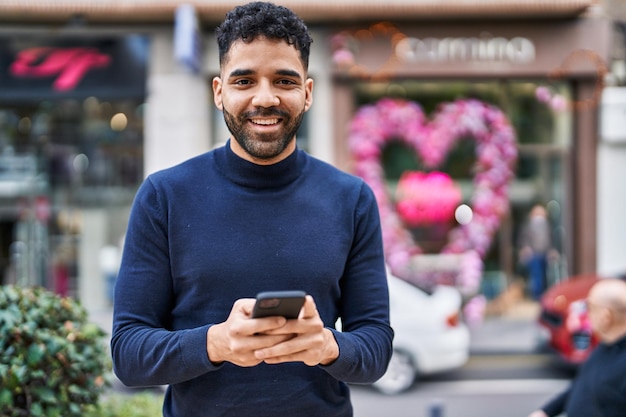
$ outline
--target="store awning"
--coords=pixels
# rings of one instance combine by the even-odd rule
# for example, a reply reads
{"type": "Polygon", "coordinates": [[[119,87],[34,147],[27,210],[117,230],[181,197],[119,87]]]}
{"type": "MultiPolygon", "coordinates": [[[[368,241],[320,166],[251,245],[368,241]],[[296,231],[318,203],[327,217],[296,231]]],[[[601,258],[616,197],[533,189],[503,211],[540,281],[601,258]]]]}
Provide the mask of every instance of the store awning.
{"type": "MultiPolygon", "coordinates": [[[[279,3],[291,8],[309,23],[324,21],[341,22],[394,19],[514,19],[545,18],[558,19],[579,17],[597,4],[597,0],[394,0],[337,0],[333,1],[317,0],[284,0],[279,3]]],[[[0,22],[60,22],[69,21],[78,17],[90,22],[122,23],[143,22],[172,22],[174,11],[183,1],[179,0],[5,0],[0,3],[0,22]]],[[[221,21],[226,12],[242,2],[237,0],[189,0],[184,2],[195,6],[202,22],[213,23],[221,21]]]]}

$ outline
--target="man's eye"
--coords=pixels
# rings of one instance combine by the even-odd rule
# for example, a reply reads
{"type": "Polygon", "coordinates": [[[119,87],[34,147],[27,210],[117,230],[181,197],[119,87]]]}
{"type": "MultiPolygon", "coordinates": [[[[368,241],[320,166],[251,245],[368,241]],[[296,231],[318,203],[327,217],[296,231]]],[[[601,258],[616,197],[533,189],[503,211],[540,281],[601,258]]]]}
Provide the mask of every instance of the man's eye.
{"type": "Polygon", "coordinates": [[[250,80],[244,79],[238,79],[240,80],[236,80],[234,84],[239,85],[249,85],[251,83],[250,80]]]}
{"type": "Polygon", "coordinates": [[[278,84],[287,85],[292,85],[296,84],[293,80],[287,79],[282,79],[278,81],[278,84]]]}

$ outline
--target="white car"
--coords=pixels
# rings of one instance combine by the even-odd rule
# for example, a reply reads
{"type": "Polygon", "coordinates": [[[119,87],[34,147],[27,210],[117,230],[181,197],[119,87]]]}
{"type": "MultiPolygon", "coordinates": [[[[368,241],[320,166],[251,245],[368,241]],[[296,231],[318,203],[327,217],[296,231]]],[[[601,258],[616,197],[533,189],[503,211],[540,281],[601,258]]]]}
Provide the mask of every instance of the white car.
{"type": "Polygon", "coordinates": [[[390,320],[395,333],[393,354],[387,372],[373,386],[384,394],[397,394],[410,388],[419,375],[433,374],[462,367],[468,361],[470,348],[470,333],[461,316],[462,298],[458,289],[450,286],[437,286],[431,295],[416,286],[388,273],[388,280],[390,296],[390,320]]]}

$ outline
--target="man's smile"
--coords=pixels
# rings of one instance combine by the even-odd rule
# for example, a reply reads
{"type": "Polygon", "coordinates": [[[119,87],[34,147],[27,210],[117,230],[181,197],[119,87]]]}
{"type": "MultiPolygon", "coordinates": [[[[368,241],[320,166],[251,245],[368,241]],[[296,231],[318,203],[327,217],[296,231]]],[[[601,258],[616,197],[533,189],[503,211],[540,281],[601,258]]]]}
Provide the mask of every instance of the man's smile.
{"type": "Polygon", "coordinates": [[[250,119],[250,121],[254,124],[258,125],[267,126],[275,125],[279,123],[280,119],[276,118],[273,118],[269,119],[250,119]]]}

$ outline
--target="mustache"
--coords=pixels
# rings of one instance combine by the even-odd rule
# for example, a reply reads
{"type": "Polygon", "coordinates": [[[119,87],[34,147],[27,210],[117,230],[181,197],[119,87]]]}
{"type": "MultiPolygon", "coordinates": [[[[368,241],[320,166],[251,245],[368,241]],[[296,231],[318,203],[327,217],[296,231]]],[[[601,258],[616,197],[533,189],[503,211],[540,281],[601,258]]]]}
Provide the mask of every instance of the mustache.
{"type": "Polygon", "coordinates": [[[242,113],[243,118],[265,117],[269,117],[274,116],[284,118],[290,115],[286,112],[277,108],[272,107],[268,108],[259,108],[255,110],[242,113]]]}

